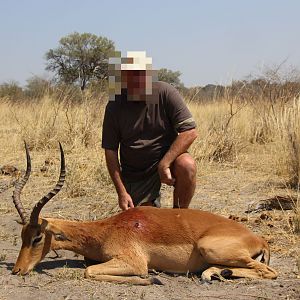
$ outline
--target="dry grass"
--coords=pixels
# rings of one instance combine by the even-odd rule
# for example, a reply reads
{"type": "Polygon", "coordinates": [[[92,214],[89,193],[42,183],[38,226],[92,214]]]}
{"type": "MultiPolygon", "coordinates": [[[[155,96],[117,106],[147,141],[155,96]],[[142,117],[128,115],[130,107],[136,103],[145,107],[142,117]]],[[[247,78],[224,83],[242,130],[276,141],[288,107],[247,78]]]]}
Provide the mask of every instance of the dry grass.
{"type": "Polygon", "coordinates": [[[242,132],[244,124],[240,122],[242,117],[236,114],[242,114],[240,107],[235,107],[233,108],[234,104],[223,101],[222,102],[218,102],[203,104],[190,103],[189,106],[196,121],[199,133],[199,137],[192,148],[192,152],[198,160],[203,160],[222,162],[236,159],[239,153],[245,146],[242,132]],[[234,113],[232,109],[235,109],[234,113]]]}
{"type": "Polygon", "coordinates": [[[64,267],[55,274],[55,279],[60,280],[82,280],[83,278],[83,273],[81,269],[78,270],[76,269],[69,268],[68,265],[65,265],[64,267]]]}
{"type": "Polygon", "coordinates": [[[193,145],[191,150],[194,156],[199,160],[203,160],[223,162],[235,160],[251,146],[251,152],[253,149],[253,143],[258,149],[261,144],[265,145],[265,149],[271,154],[274,161],[274,174],[282,176],[285,180],[286,185],[299,189],[300,168],[300,99],[295,99],[288,102],[283,105],[280,104],[276,105],[272,104],[272,109],[265,103],[250,103],[242,104],[229,101],[225,99],[224,101],[213,102],[205,104],[200,104],[190,103],[190,107],[198,126],[199,136],[198,140],[193,145]]]}
{"type": "Polygon", "coordinates": [[[68,145],[72,149],[79,146],[90,147],[95,147],[99,142],[103,110],[103,105],[99,102],[86,98],[80,103],[76,105],[72,105],[71,100],[67,98],[59,101],[45,96],[42,100],[37,103],[31,102],[27,102],[15,104],[1,103],[1,112],[3,111],[5,116],[4,123],[13,125],[15,132],[17,131],[19,138],[24,139],[27,141],[31,149],[42,150],[48,148],[52,148],[57,145],[57,141],[61,141],[64,145],[68,145]]]}

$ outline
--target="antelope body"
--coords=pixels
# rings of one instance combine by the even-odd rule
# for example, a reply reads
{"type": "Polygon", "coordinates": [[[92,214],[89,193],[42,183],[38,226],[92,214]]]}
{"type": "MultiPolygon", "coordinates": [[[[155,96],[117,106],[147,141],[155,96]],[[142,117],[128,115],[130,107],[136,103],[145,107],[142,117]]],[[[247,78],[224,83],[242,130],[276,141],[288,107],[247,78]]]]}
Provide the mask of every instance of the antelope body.
{"type": "MultiPolygon", "coordinates": [[[[88,267],[85,271],[85,277],[105,281],[122,282],[145,285],[161,282],[154,278],[144,278],[138,277],[147,275],[149,269],[175,273],[202,272],[202,280],[209,280],[216,274],[225,277],[240,277],[273,279],[277,277],[277,272],[269,266],[270,253],[268,245],[263,239],[257,236],[244,226],[232,220],[204,211],[188,209],[169,209],[146,207],[133,208],[106,219],[92,222],[83,222],[39,217],[40,210],[60,189],[64,180],[64,155],[61,147],[62,164],[60,178],[55,189],[37,203],[28,222],[25,217],[23,208],[19,199],[18,192],[23,188],[17,187],[14,195],[14,201],[24,224],[22,232],[22,247],[13,270],[15,274],[27,274],[37,264],[41,261],[50,250],[64,249],[73,251],[99,263],[88,267]]],[[[27,170],[30,163],[29,152],[26,146],[27,160],[27,170]]]]}

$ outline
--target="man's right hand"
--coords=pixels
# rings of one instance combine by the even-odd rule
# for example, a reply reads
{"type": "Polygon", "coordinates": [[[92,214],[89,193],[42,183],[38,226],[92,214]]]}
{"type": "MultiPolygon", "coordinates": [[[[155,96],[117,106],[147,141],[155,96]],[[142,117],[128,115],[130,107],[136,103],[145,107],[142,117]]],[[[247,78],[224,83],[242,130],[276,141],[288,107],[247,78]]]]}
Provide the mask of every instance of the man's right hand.
{"type": "Polygon", "coordinates": [[[120,194],[119,197],[119,207],[123,210],[127,210],[131,208],[134,208],[134,206],[131,196],[127,193],[123,193],[125,194],[120,194]]]}
{"type": "Polygon", "coordinates": [[[172,175],[170,167],[165,167],[160,164],[159,164],[158,168],[158,172],[160,177],[161,183],[164,183],[170,186],[174,186],[175,182],[175,178],[172,175]]]}

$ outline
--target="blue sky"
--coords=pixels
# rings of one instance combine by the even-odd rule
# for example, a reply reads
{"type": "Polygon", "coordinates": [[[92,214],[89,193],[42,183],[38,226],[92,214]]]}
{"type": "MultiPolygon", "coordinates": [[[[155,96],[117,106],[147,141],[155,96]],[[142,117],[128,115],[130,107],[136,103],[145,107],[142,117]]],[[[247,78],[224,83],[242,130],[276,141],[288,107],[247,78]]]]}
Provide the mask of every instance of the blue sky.
{"type": "Polygon", "coordinates": [[[40,0],[0,0],[0,83],[10,80],[15,80],[24,85],[27,79],[34,75],[46,76],[44,55],[48,49],[57,47],[60,38],[72,32],[87,32],[107,37],[115,42],[116,48],[124,53],[128,50],[146,50],[148,55],[153,57],[153,65],[157,68],[164,67],[182,72],[181,80],[188,86],[212,83],[226,83],[233,79],[241,79],[250,73],[255,74],[259,73],[263,65],[279,64],[287,58],[287,64],[300,68],[300,1],[294,0],[279,1],[275,0],[230,0],[182,1],[172,0],[133,1],[59,0],[44,1],[40,0]]]}

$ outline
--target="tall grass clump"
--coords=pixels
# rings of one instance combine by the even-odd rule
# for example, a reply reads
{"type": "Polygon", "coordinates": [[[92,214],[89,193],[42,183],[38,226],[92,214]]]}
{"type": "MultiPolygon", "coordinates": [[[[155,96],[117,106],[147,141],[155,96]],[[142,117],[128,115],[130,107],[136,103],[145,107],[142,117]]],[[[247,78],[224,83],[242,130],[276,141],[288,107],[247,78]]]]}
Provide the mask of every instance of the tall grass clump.
{"type": "Polygon", "coordinates": [[[299,190],[300,178],[300,98],[298,98],[283,106],[278,107],[276,110],[276,114],[270,117],[270,122],[272,125],[272,134],[274,138],[274,143],[273,152],[277,167],[276,173],[284,177],[286,185],[299,190]]]}
{"type": "Polygon", "coordinates": [[[242,117],[246,108],[246,104],[240,103],[234,99],[225,99],[227,98],[206,103],[196,103],[190,102],[189,105],[197,125],[199,136],[195,143],[193,145],[191,151],[198,161],[205,160],[219,162],[234,161],[238,156],[240,152],[245,146],[243,135],[245,129],[243,124],[242,117]]]}
{"type": "Polygon", "coordinates": [[[71,92],[66,92],[61,95],[45,95],[38,102],[26,101],[9,104],[10,122],[14,124],[18,128],[21,138],[27,141],[31,149],[42,150],[46,148],[51,148],[56,147],[57,141],[61,141],[64,145],[68,145],[70,149],[78,147],[93,147],[99,143],[103,114],[103,104],[101,100],[91,98],[88,94],[84,96],[81,101],[74,102],[71,92]]]}

